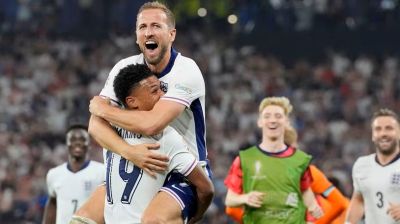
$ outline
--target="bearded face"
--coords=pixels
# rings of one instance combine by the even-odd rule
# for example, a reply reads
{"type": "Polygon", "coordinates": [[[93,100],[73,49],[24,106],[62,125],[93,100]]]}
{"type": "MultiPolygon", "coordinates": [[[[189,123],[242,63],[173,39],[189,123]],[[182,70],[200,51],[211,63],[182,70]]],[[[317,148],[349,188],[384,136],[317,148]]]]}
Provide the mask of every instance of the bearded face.
{"type": "Polygon", "coordinates": [[[137,18],[136,35],[137,39],[136,43],[137,43],[141,51],[144,55],[147,64],[155,66],[165,61],[167,62],[168,58],[166,56],[170,49],[175,38],[176,31],[169,23],[167,15],[163,11],[159,9],[146,9],[139,14],[137,18]]]}
{"type": "Polygon", "coordinates": [[[375,119],[372,124],[372,140],[375,146],[378,153],[385,155],[391,155],[396,152],[399,142],[399,125],[395,118],[388,116],[382,116],[375,119]]]}

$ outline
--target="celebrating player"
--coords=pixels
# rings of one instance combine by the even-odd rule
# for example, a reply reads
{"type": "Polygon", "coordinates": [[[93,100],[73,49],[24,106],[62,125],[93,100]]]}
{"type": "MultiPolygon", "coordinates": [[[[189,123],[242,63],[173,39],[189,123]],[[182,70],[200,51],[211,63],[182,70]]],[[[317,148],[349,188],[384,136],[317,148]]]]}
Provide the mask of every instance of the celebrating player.
{"type": "MultiPolygon", "coordinates": [[[[166,93],[155,105],[151,111],[123,110],[109,105],[108,101],[99,96],[92,98],[89,109],[92,114],[89,126],[89,131],[102,147],[122,156],[147,172],[154,175],[156,171],[164,171],[167,167],[167,157],[148,149],[158,148],[156,144],[129,145],[115,133],[111,127],[110,123],[129,131],[149,136],[157,134],[163,130],[169,124],[181,134],[188,145],[190,151],[204,168],[207,174],[211,175],[207,160],[207,154],[205,138],[205,84],[200,70],[193,60],[182,55],[171,47],[176,35],[174,14],[164,5],[158,2],[148,2],[141,7],[137,15],[136,29],[137,43],[143,54],[132,56],[119,61],[111,71],[104,87],[99,95],[110,98],[113,102],[118,102],[112,86],[113,81],[120,70],[130,64],[146,64],[153,73],[157,75],[161,82],[161,89],[166,93]]],[[[180,201],[165,192],[160,192],[153,200],[153,210],[144,214],[142,221],[147,222],[168,222],[172,213],[181,218],[180,201]]],[[[98,213],[104,209],[99,206],[86,206],[77,213],[101,224],[103,215],[98,213]]],[[[105,189],[99,191],[89,200],[104,199],[105,189]]],[[[164,186],[179,195],[180,190],[176,189],[173,184],[167,181],[164,186]]],[[[195,206],[195,202],[191,203],[186,206],[195,206]]],[[[187,188],[183,190],[191,190],[187,188]]]]}
{"type": "MultiPolygon", "coordinates": [[[[114,223],[117,219],[119,223],[146,223],[141,218],[147,206],[160,189],[173,197],[178,197],[183,214],[183,220],[193,217],[192,222],[199,220],[210,203],[213,195],[213,187],[209,179],[205,174],[200,166],[196,165],[198,161],[189,151],[181,136],[172,127],[166,127],[161,133],[156,136],[150,137],[117,128],[117,132],[130,144],[149,143],[159,141],[161,146],[158,153],[162,153],[168,156],[170,160],[166,173],[158,173],[155,178],[148,174],[124,158],[110,151],[106,151],[107,177],[107,202],[105,206],[105,223],[114,223]],[[170,178],[171,186],[177,189],[178,196],[168,188],[162,187],[164,182],[167,178],[170,178]],[[186,205],[192,201],[198,201],[197,206],[187,207],[186,205]],[[189,182],[183,184],[180,181],[186,177],[189,182]],[[194,190],[184,190],[187,188],[194,188],[194,190]],[[185,194],[187,192],[194,193],[192,194],[185,194]]],[[[133,110],[151,110],[155,104],[164,93],[160,90],[160,82],[155,75],[154,76],[146,65],[137,64],[135,65],[130,65],[122,69],[114,81],[114,90],[119,101],[124,103],[125,108],[133,110]]],[[[182,217],[180,216],[171,214],[169,223],[182,223],[182,217]]],[[[151,212],[152,206],[156,206],[154,201],[147,209],[151,212]]]]}
{"type": "Polygon", "coordinates": [[[49,194],[49,198],[46,205],[43,220],[43,224],[64,224],[68,223],[74,213],[87,199],[96,187],[104,182],[104,165],[98,162],[89,160],[87,154],[89,149],[90,139],[86,126],[80,125],[72,125],[68,130],[66,136],[66,144],[68,148],[68,162],[62,164],[54,168],[50,169],[47,175],[47,185],[49,194]]]}
{"type": "Polygon", "coordinates": [[[293,108],[288,99],[284,97],[267,97],[260,103],[259,112],[258,127],[262,129],[262,142],[258,145],[240,151],[239,155],[234,161],[225,182],[228,189],[225,204],[231,207],[245,206],[243,221],[245,224],[250,223],[305,223],[306,206],[314,217],[318,218],[323,214],[320,209],[310,188],[312,178],[308,167],[311,157],[305,153],[289,145],[286,145],[284,141],[285,129],[289,126],[288,116],[293,108]]]}
{"type": "Polygon", "coordinates": [[[399,119],[396,113],[388,109],[380,109],[372,116],[372,141],[375,145],[376,153],[358,158],[353,167],[352,175],[354,188],[347,216],[347,220],[346,224],[357,224],[365,215],[365,224],[375,224],[379,223],[394,224],[400,222],[400,160],[399,135],[400,137],[399,119]]]}

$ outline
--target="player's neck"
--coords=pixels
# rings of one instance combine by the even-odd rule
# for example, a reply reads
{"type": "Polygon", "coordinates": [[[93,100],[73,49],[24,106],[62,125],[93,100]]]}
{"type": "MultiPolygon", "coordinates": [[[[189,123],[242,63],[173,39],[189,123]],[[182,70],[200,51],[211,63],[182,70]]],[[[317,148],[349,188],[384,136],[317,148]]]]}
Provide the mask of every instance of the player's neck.
{"type": "Polygon", "coordinates": [[[392,159],[394,159],[399,155],[400,151],[400,149],[398,148],[396,148],[395,152],[391,153],[393,154],[387,155],[383,154],[378,151],[376,154],[377,155],[377,159],[380,165],[384,166],[388,164],[394,160],[392,159]]]}
{"type": "Polygon", "coordinates": [[[158,74],[162,73],[167,66],[171,57],[171,50],[167,51],[165,55],[161,61],[157,64],[147,64],[147,65],[153,73],[158,74]]]}
{"type": "Polygon", "coordinates": [[[282,140],[278,140],[274,141],[269,139],[263,139],[263,140],[259,145],[261,149],[265,151],[274,153],[279,152],[286,148],[287,147],[283,141],[282,140]]]}
{"type": "Polygon", "coordinates": [[[70,166],[71,171],[76,172],[80,170],[87,160],[87,158],[85,157],[74,157],[70,156],[68,160],[69,168],[70,166]]]}

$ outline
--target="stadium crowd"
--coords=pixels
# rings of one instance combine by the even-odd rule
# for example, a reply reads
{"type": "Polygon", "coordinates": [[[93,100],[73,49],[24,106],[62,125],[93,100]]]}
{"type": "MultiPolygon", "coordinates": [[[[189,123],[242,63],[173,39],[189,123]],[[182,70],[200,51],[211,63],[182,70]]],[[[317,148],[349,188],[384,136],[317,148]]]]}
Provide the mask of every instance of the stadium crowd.
{"type": "MultiPolygon", "coordinates": [[[[292,120],[299,133],[300,147],[314,156],[313,162],[319,166],[327,176],[335,177],[341,181],[345,194],[350,195],[352,190],[350,172],[356,157],[370,152],[369,118],[376,107],[385,106],[400,112],[400,69],[399,58],[390,56],[378,57],[360,54],[355,57],[351,57],[342,52],[331,52],[322,60],[316,63],[301,58],[290,64],[285,64],[273,56],[266,56],[254,46],[235,47],[221,37],[206,35],[195,28],[182,31],[174,47],[183,54],[193,58],[198,64],[204,75],[207,91],[206,117],[207,121],[207,144],[214,175],[216,196],[204,223],[227,223],[223,202],[226,191],[223,181],[229,166],[239,149],[256,142],[260,133],[254,129],[258,114],[257,110],[259,102],[265,96],[287,96],[294,105],[292,120]]],[[[112,65],[120,59],[138,52],[132,36],[126,34],[112,35],[94,40],[45,35],[54,26],[48,18],[55,15],[51,9],[40,13],[36,24],[29,21],[35,16],[37,4],[44,4],[48,1],[39,1],[36,5],[31,1],[19,1],[26,4],[25,8],[17,4],[13,6],[14,1],[0,1],[1,31],[8,34],[0,35],[0,219],[0,223],[40,223],[47,195],[45,183],[46,171],[66,160],[66,152],[64,133],[68,124],[88,121],[88,100],[100,91],[112,65]],[[18,28],[21,32],[9,32],[18,28]]],[[[102,161],[101,149],[93,142],[92,158],[102,161]]],[[[394,3],[398,15],[398,6],[392,1],[378,1],[381,5],[394,3]]],[[[70,1],[82,4],[86,2],[91,5],[93,1],[70,1]]],[[[129,1],[120,1],[122,6],[129,1]]],[[[269,2],[287,2],[277,0],[269,2]]]]}

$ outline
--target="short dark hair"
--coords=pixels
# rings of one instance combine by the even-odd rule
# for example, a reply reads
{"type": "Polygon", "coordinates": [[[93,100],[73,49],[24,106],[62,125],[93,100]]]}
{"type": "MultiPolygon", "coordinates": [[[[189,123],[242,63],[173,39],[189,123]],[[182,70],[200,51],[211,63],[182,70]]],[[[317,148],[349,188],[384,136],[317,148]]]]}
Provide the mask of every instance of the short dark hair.
{"type": "Polygon", "coordinates": [[[88,132],[88,127],[86,125],[78,123],[74,124],[71,124],[67,129],[65,133],[66,134],[67,134],[72,130],[79,129],[86,130],[84,131],[88,132]]]}
{"type": "Polygon", "coordinates": [[[113,83],[114,91],[119,101],[125,106],[127,106],[125,101],[126,97],[130,95],[132,91],[136,88],[138,83],[143,80],[149,77],[154,75],[147,66],[148,65],[140,64],[131,64],[120,70],[113,83]]]}
{"type": "Polygon", "coordinates": [[[400,123],[398,115],[392,110],[391,110],[387,108],[382,108],[380,109],[374,113],[372,118],[372,122],[374,122],[375,119],[379,117],[391,117],[395,119],[398,123],[400,123]]]}

